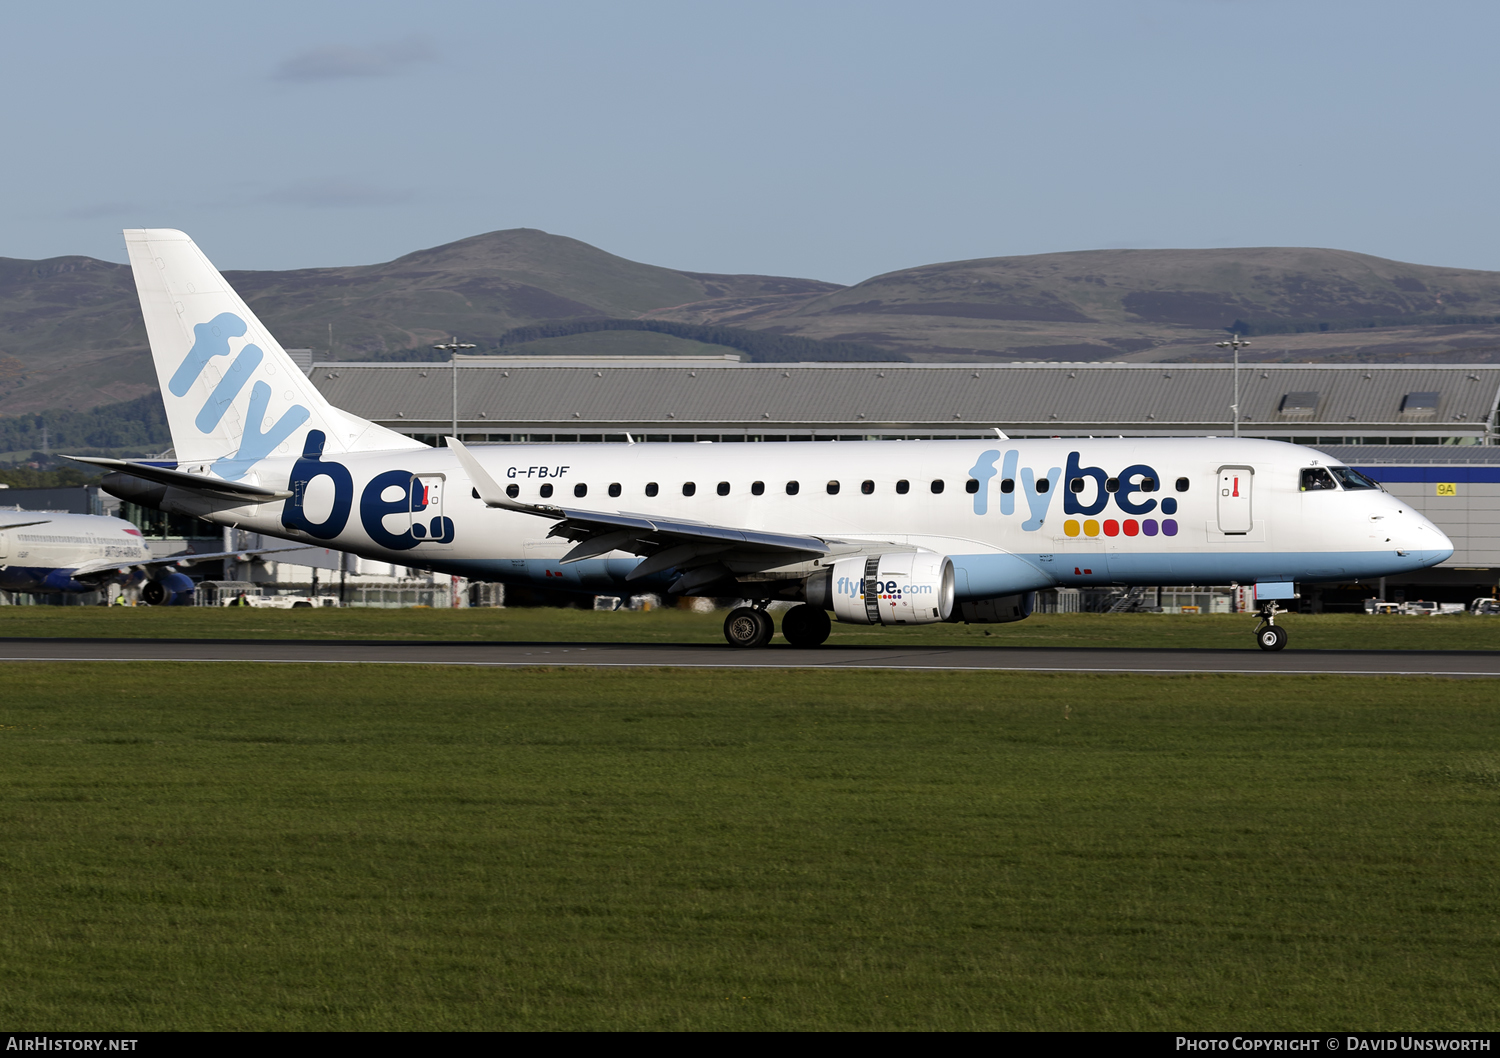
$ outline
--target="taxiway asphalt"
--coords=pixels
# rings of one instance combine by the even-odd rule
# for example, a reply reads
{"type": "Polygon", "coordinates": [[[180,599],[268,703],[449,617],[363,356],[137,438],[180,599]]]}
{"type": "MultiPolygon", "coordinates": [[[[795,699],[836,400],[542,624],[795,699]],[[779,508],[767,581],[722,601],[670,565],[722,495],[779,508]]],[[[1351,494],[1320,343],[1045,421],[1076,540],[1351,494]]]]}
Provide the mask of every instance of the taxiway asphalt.
{"type": "Polygon", "coordinates": [[[600,643],[409,642],[99,638],[91,639],[0,638],[0,662],[235,662],[325,664],[401,664],[503,667],[548,666],[824,669],[900,669],[1167,674],[1264,674],[1419,675],[1457,677],[1500,677],[1500,652],[1439,651],[1223,650],[983,647],[976,646],[840,647],[800,650],[780,645],[749,651],[726,646],[600,643]]]}

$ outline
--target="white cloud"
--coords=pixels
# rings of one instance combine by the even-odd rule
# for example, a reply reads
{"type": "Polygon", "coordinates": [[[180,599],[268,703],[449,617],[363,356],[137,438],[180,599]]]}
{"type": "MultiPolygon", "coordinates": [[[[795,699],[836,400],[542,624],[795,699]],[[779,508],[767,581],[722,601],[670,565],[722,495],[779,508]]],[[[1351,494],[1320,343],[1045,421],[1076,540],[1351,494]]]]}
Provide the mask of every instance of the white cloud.
{"type": "Polygon", "coordinates": [[[332,45],[305,50],[282,60],[273,75],[275,79],[291,81],[310,81],[357,77],[378,77],[399,74],[412,67],[436,60],[436,49],[426,37],[414,34],[395,40],[364,47],[332,45]]]}
{"type": "Polygon", "coordinates": [[[409,190],[398,190],[378,187],[347,178],[334,177],[299,181],[271,191],[260,197],[262,201],[275,204],[325,208],[361,207],[394,205],[411,201],[415,195],[409,190]]]}
{"type": "Polygon", "coordinates": [[[134,203],[115,201],[107,201],[77,206],[64,212],[63,216],[67,219],[84,220],[93,220],[111,217],[116,217],[130,212],[138,208],[134,203]]]}

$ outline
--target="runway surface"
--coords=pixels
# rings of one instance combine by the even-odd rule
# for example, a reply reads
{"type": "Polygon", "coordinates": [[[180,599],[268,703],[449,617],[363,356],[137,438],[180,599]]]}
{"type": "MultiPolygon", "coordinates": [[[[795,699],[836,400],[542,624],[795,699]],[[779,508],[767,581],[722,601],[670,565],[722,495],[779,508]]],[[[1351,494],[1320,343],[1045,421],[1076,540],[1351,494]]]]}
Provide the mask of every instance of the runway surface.
{"type": "Polygon", "coordinates": [[[911,669],[1051,672],[1414,675],[1461,677],[1500,677],[1500,652],[1458,651],[1416,651],[1222,650],[983,647],[842,647],[800,650],[781,645],[752,651],[713,645],[320,641],[291,640],[55,639],[0,639],[0,662],[133,662],[140,661],[454,665],[500,667],[545,666],[831,669],[911,669]]]}

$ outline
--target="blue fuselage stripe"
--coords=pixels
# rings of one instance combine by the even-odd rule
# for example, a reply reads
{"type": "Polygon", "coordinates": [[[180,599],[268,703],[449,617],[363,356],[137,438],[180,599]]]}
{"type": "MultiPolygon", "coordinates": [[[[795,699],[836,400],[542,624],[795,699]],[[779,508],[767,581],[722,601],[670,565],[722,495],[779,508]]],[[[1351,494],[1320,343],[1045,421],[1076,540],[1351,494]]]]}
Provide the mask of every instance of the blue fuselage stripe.
{"type": "MultiPolygon", "coordinates": [[[[956,598],[965,602],[1051,587],[1108,584],[1217,584],[1277,581],[1309,582],[1365,580],[1419,570],[1440,561],[1448,553],[1413,551],[1402,557],[1392,552],[1347,552],[1216,553],[1212,552],[1094,553],[1015,555],[1000,554],[954,555],[956,598]]],[[[432,562],[435,572],[570,591],[622,594],[661,592],[679,575],[675,571],[627,582],[626,577],[639,560],[632,558],[600,558],[565,565],[541,559],[432,562]]]]}

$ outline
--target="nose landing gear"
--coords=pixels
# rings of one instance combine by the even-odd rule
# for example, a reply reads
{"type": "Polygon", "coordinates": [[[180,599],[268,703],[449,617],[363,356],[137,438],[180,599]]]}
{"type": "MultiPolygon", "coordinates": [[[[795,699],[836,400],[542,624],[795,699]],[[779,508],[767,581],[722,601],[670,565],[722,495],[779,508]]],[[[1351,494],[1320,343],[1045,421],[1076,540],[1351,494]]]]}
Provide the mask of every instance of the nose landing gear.
{"type": "Polygon", "coordinates": [[[1255,633],[1256,642],[1259,648],[1265,651],[1279,651],[1287,645],[1288,635],[1284,627],[1276,626],[1274,622],[1276,616],[1290,611],[1279,608],[1274,600],[1265,604],[1259,612],[1261,623],[1255,633]]]}

